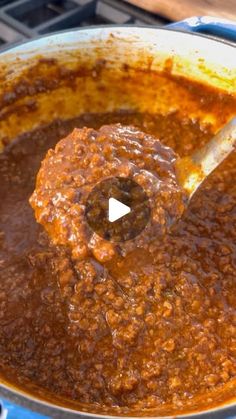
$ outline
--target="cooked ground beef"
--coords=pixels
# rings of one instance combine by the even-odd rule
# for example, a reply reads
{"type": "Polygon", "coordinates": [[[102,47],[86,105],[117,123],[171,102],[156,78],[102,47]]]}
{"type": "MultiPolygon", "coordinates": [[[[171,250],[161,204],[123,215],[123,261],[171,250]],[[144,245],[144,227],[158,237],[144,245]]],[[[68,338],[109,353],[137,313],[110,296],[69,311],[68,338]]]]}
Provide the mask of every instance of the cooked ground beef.
{"type": "MultiPolygon", "coordinates": [[[[147,415],[154,411],[158,415],[170,415],[216,405],[235,394],[236,366],[236,283],[235,279],[236,257],[236,154],[232,154],[208,180],[194,197],[181,219],[170,232],[153,238],[144,249],[136,248],[123,255],[116,253],[109,261],[101,263],[92,253],[83,258],[72,261],[70,248],[50,244],[41,226],[36,222],[28,201],[35,187],[35,177],[47,150],[53,147],[75,127],[91,126],[97,129],[100,125],[120,122],[125,125],[134,125],[164,141],[182,156],[191,154],[195,147],[206,142],[212,134],[195,121],[183,120],[177,114],[152,116],[124,112],[104,115],[86,115],[73,121],[59,122],[25,135],[9,147],[0,157],[0,232],[0,372],[2,377],[42,397],[61,404],[84,410],[127,415],[131,413],[147,415]]],[[[61,239],[68,237],[62,234],[61,239]]]]}
{"type": "MultiPolygon", "coordinates": [[[[170,148],[164,145],[157,139],[131,126],[118,125],[104,126],[97,131],[91,128],[75,129],[70,135],[63,139],[56,145],[55,150],[49,150],[44,160],[37,176],[36,189],[30,200],[31,204],[35,211],[36,220],[43,225],[55,245],[64,245],[71,248],[73,259],[83,260],[92,254],[99,262],[104,262],[110,259],[119,251],[124,255],[127,251],[139,247],[145,248],[151,238],[156,235],[165,233],[169,225],[183,213],[187,199],[176,179],[174,163],[178,157],[170,148]],[[150,204],[152,210],[150,223],[144,234],[135,241],[120,245],[119,249],[112,243],[101,239],[90,229],[85,216],[87,202],[90,194],[94,187],[102,181],[113,177],[131,179],[143,188],[149,198],[150,204]]],[[[102,201],[106,206],[105,191],[101,190],[92,198],[96,201],[93,206],[93,211],[100,211],[102,201]]],[[[140,221],[133,217],[128,221],[128,229],[135,228],[135,223],[140,221]]],[[[117,183],[109,184],[111,196],[115,193],[115,189],[119,187],[117,183]]],[[[99,218],[100,214],[90,214],[91,216],[99,218]]]]}

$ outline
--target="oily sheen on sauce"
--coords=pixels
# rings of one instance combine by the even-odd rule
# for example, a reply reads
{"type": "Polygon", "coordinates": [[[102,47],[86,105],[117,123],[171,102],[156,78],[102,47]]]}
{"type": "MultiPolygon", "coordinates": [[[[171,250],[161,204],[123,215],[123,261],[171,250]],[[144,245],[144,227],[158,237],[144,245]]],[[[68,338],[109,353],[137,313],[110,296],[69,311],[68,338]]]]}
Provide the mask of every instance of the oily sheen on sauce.
{"type": "Polygon", "coordinates": [[[166,116],[118,112],[110,114],[85,115],[73,121],[58,122],[25,135],[8,147],[0,157],[0,200],[0,372],[3,377],[49,400],[78,409],[119,414],[153,411],[163,414],[190,411],[200,407],[210,407],[231,396],[236,374],[236,285],[235,276],[236,254],[236,188],[234,179],[236,174],[236,155],[231,155],[197,193],[185,214],[172,231],[160,238],[154,238],[145,249],[132,248],[125,256],[118,254],[106,262],[99,271],[99,261],[93,256],[72,263],[69,251],[51,245],[42,227],[37,224],[28,201],[35,187],[35,178],[46,151],[76,127],[89,126],[95,128],[111,123],[131,124],[161,139],[181,156],[188,155],[200,144],[204,144],[212,135],[209,129],[189,120],[182,121],[177,112],[166,116]]]}

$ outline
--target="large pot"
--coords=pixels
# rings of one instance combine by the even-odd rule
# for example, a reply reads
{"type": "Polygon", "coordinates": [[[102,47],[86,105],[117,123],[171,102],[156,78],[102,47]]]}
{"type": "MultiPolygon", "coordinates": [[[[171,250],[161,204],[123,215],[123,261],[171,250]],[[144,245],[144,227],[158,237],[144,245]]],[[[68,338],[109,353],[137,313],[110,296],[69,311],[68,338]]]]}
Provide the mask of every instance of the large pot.
{"type": "MultiPolygon", "coordinates": [[[[35,128],[39,125],[57,118],[70,118],[87,111],[108,111],[120,108],[166,112],[171,108],[179,108],[181,112],[211,122],[216,130],[231,116],[232,109],[226,110],[224,114],[217,115],[213,107],[206,112],[194,103],[186,110],[181,104],[181,97],[174,93],[170,96],[169,90],[164,88],[160,91],[153,89],[152,79],[147,76],[152,71],[160,70],[206,83],[234,95],[236,91],[236,60],[235,47],[233,43],[196,34],[164,28],[136,27],[100,27],[70,31],[45,37],[23,44],[4,52],[0,56],[0,148],[20,134],[35,128]],[[136,86],[132,76],[137,68],[143,72],[143,82],[136,86]],[[129,81],[126,74],[129,67],[129,81]]],[[[32,417],[40,417],[22,410],[21,405],[31,410],[53,418],[96,417],[95,414],[71,411],[42,400],[7,382],[2,382],[0,388],[0,397],[9,401],[5,404],[11,412],[15,412],[15,418],[32,417]]],[[[233,23],[221,22],[217,24],[214,20],[207,18],[193,19],[181,25],[186,30],[193,29],[198,32],[204,26],[204,31],[214,31],[221,35],[225,35],[232,40],[236,40],[236,27],[233,23]]],[[[180,417],[203,418],[236,418],[236,401],[232,400],[218,408],[180,417]]]]}

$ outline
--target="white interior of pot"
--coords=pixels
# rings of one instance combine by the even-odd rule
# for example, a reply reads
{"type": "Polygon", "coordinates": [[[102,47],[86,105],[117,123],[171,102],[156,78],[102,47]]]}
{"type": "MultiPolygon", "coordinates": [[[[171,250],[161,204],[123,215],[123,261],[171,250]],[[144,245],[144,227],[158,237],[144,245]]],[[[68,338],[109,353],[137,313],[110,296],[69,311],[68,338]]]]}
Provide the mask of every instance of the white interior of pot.
{"type": "Polygon", "coordinates": [[[105,59],[107,76],[101,78],[85,77],[78,77],[75,86],[66,88],[59,85],[53,92],[45,91],[33,96],[37,103],[37,108],[30,112],[30,119],[24,109],[20,113],[15,111],[15,105],[22,108],[25,103],[29,100],[29,96],[21,98],[11,104],[4,105],[0,111],[0,143],[5,137],[9,141],[24,132],[35,128],[42,123],[47,123],[57,118],[70,118],[85,112],[105,112],[123,108],[153,113],[167,111],[178,108],[190,117],[197,117],[201,120],[216,123],[210,109],[207,116],[194,106],[184,108],[179,97],[175,97],[175,92],[169,93],[164,92],[152,85],[152,80],[145,77],[145,72],[167,70],[173,74],[197,80],[219,88],[232,94],[236,93],[236,56],[234,47],[227,44],[190,34],[160,29],[126,27],[100,28],[61,33],[26,43],[0,55],[0,75],[1,79],[0,96],[6,91],[11,94],[13,88],[17,81],[24,78],[24,73],[36,64],[40,57],[49,59],[54,58],[67,69],[72,70],[79,62],[91,67],[94,62],[105,59]],[[144,72],[143,82],[133,88],[128,88],[124,81],[125,69],[126,65],[144,72]],[[101,85],[105,91],[101,95],[101,85]]]}

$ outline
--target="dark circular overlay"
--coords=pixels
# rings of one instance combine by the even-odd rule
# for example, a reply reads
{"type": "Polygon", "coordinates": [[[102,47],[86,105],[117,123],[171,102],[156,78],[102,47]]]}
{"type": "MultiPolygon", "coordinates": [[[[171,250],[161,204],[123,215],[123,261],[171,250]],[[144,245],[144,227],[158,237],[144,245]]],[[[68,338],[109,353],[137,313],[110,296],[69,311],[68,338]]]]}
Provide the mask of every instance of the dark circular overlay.
{"type": "Polygon", "coordinates": [[[149,220],[151,211],[148,197],[143,188],[130,178],[118,177],[112,177],[102,181],[93,188],[88,197],[86,204],[86,210],[85,212],[87,221],[91,229],[101,237],[106,240],[114,242],[122,242],[133,239],[142,232],[149,220]],[[108,218],[109,214],[109,198],[113,198],[130,207],[130,212],[126,215],[111,223],[108,218]]]}

